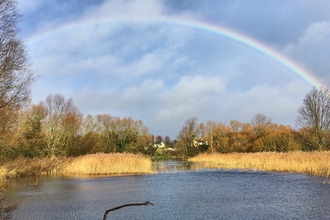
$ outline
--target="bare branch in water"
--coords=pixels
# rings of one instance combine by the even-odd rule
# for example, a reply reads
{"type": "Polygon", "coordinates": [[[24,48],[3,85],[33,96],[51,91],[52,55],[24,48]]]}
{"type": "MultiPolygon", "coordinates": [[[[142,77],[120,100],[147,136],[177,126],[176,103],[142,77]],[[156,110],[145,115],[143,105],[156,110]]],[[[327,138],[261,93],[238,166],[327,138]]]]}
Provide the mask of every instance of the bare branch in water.
{"type": "Polygon", "coordinates": [[[111,209],[105,211],[103,220],[106,220],[107,216],[109,212],[114,211],[125,207],[132,206],[136,206],[147,205],[151,204],[149,205],[154,205],[148,201],[144,202],[146,203],[135,203],[122,205],[111,209]]]}

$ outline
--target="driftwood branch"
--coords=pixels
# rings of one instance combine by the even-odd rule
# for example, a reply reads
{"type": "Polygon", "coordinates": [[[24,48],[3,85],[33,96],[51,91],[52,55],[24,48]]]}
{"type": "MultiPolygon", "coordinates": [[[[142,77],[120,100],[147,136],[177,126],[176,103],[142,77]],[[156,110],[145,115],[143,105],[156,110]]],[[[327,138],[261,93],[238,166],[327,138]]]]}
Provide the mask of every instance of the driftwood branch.
{"type": "Polygon", "coordinates": [[[111,209],[105,211],[103,220],[106,220],[107,216],[109,212],[114,211],[125,207],[132,206],[136,206],[147,205],[151,204],[149,205],[154,205],[148,201],[144,202],[146,203],[135,203],[122,205],[111,209]]]}

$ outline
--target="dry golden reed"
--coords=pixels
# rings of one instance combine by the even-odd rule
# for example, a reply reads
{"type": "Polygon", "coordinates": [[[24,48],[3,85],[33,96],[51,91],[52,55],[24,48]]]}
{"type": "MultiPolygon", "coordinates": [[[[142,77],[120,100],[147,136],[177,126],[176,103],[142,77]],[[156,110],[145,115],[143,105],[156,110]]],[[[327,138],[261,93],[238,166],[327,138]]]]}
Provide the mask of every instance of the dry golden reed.
{"type": "Polygon", "coordinates": [[[195,162],[203,162],[207,166],[213,168],[240,169],[248,169],[264,171],[287,172],[292,172],[310,174],[318,176],[330,177],[330,151],[316,151],[314,152],[296,152],[280,153],[272,152],[250,153],[238,153],[222,154],[218,153],[208,154],[201,154],[188,160],[195,162]]]}
{"type": "Polygon", "coordinates": [[[6,180],[6,176],[7,170],[5,168],[1,167],[0,168],[0,190],[3,190],[5,187],[6,180]]]}
{"type": "Polygon", "coordinates": [[[31,159],[25,158],[20,158],[2,165],[0,168],[0,182],[6,178],[4,177],[16,177],[28,175],[32,175],[38,178],[42,175],[56,175],[69,174],[92,175],[98,175],[102,174],[106,175],[115,174],[137,174],[152,173],[152,162],[150,158],[141,155],[113,153],[115,154],[94,154],[73,158],[35,158],[31,159]]]}
{"type": "Polygon", "coordinates": [[[63,167],[63,173],[66,174],[96,175],[123,174],[137,174],[152,173],[152,162],[150,158],[140,155],[115,153],[111,154],[101,154],[97,154],[87,155],[75,158],[65,163],[63,167]]]}
{"type": "Polygon", "coordinates": [[[27,175],[44,174],[56,173],[56,172],[58,168],[63,162],[63,160],[54,157],[52,158],[19,158],[13,161],[8,162],[4,164],[0,167],[0,171],[1,169],[5,170],[6,174],[5,175],[10,177],[14,177],[27,175]]]}

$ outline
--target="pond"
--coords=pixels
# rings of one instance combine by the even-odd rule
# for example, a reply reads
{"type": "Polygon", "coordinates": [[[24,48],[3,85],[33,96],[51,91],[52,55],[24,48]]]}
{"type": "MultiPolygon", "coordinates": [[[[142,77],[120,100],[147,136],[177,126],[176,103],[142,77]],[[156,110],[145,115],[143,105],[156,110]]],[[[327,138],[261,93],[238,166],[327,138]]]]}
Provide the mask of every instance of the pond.
{"type": "Polygon", "coordinates": [[[330,184],[323,178],[306,175],[287,173],[278,173],[243,171],[237,170],[213,170],[203,169],[188,170],[192,164],[182,161],[171,161],[159,162],[155,165],[161,168],[159,174],[126,176],[77,178],[61,177],[44,177],[40,186],[35,188],[29,185],[29,179],[18,179],[8,192],[9,203],[19,205],[12,215],[12,219],[102,219],[104,214],[105,210],[129,203],[141,203],[149,201],[155,205],[126,207],[109,213],[107,219],[254,219],[330,219],[330,184]],[[178,169],[178,167],[186,167],[186,169],[178,169]]]}

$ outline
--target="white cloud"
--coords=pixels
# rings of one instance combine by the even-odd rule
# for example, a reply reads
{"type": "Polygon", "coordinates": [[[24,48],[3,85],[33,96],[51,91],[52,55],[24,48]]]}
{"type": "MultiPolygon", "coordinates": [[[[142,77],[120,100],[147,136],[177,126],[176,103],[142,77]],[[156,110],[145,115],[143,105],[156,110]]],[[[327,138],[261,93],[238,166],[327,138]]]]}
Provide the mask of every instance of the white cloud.
{"type": "Polygon", "coordinates": [[[156,80],[147,79],[141,83],[139,87],[134,86],[126,90],[120,98],[121,106],[125,107],[124,108],[132,106],[133,107],[149,105],[149,106],[153,105],[156,100],[157,102],[157,96],[163,87],[163,82],[160,80],[156,80]]]}
{"type": "Polygon", "coordinates": [[[260,113],[272,118],[274,123],[281,123],[287,125],[294,125],[294,122],[297,115],[297,109],[301,104],[306,92],[311,88],[302,81],[292,81],[280,86],[270,85],[266,83],[254,86],[250,89],[241,93],[234,93],[232,92],[226,93],[218,107],[227,117],[227,121],[235,119],[239,121],[248,123],[256,114],[260,113]]]}
{"type": "Polygon", "coordinates": [[[146,53],[140,59],[136,60],[130,65],[128,66],[126,71],[132,74],[137,76],[141,75],[154,71],[159,70],[164,64],[161,56],[158,55],[160,54],[150,53],[146,53]]]}
{"type": "Polygon", "coordinates": [[[163,82],[160,80],[145,79],[140,85],[127,88],[122,91],[109,88],[107,88],[96,90],[94,88],[88,87],[75,94],[74,100],[76,100],[78,106],[86,112],[93,113],[118,113],[118,116],[128,116],[126,115],[133,116],[143,115],[143,111],[147,110],[149,111],[153,111],[156,104],[159,99],[159,95],[163,88],[163,82]]]}
{"type": "Polygon", "coordinates": [[[165,100],[165,104],[158,114],[158,119],[162,120],[166,120],[180,117],[184,116],[185,117],[190,114],[196,114],[204,108],[208,101],[217,94],[221,93],[225,88],[225,86],[220,77],[215,77],[211,78],[206,76],[197,76],[193,77],[187,76],[183,76],[180,80],[172,89],[167,91],[163,95],[163,99],[165,100]]]}
{"type": "Polygon", "coordinates": [[[305,47],[313,46],[324,43],[324,41],[328,41],[328,40],[330,36],[330,20],[329,22],[323,21],[325,22],[314,23],[310,25],[309,26],[305,31],[303,35],[298,38],[297,42],[291,43],[290,43],[284,47],[283,52],[290,53],[288,54],[294,53],[295,50],[302,49],[305,47]]]}
{"type": "Polygon", "coordinates": [[[303,35],[295,42],[288,44],[283,50],[284,53],[296,60],[302,65],[306,67],[314,76],[316,76],[328,85],[330,85],[330,64],[329,60],[330,54],[330,50],[328,45],[330,41],[330,21],[324,21],[322,22],[314,23],[310,25],[305,31],[303,35]]]}
{"type": "Polygon", "coordinates": [[[316,23],[310,25],[306,30],[304,35],[298,39],[298,44],[300,45],[309,44],[313,43],[312,44],[323,42],[329,38],[330,34],[330,21],[328,22],[324,22],[326,21],[322,22],[316,23]]]}

